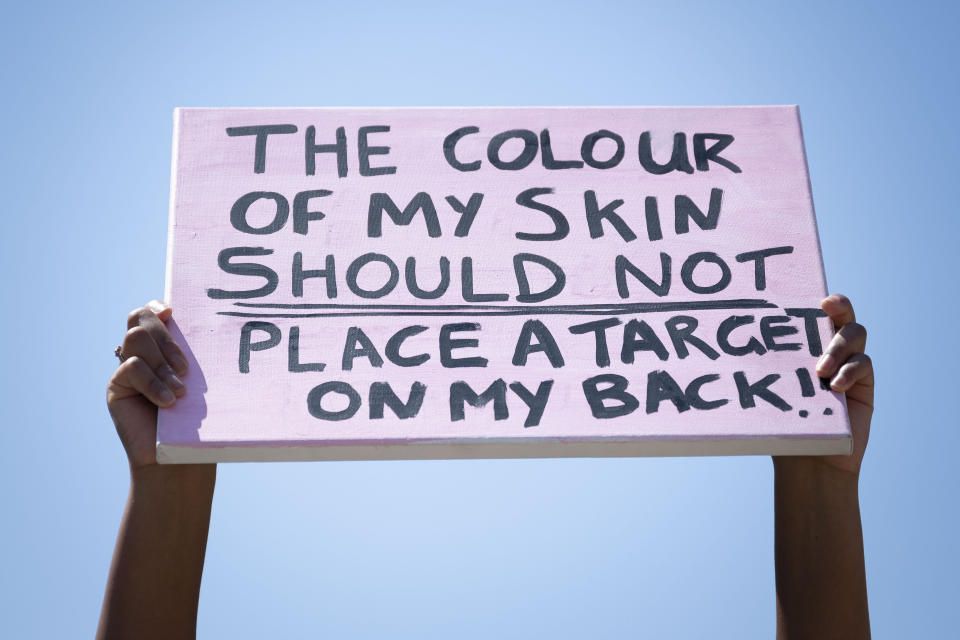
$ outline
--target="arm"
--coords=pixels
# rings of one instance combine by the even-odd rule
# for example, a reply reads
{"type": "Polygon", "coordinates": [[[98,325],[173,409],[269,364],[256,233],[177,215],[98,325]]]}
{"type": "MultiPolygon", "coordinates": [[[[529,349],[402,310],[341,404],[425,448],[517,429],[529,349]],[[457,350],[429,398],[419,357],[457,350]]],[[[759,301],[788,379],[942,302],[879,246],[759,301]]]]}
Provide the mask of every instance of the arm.
{"type": "Polygon", "coordinates": [[[858,496],[859,473],[868,438],[873,406],[874,377],[871,361],[864,353],[867,331],[855,321],[853,309],[846,297],[832,294],[821,303],[838,331],[818,363],[817,374],[830,379],[832,390],[846,393],[855,450],[850,456],[774,457],[775,481],[775,550],[777,606],[777,638],[782,640],[842,638],[846,640],[870,638],[863,543],[858,496]]]}
{"type": "Polygon", "coordinates": [[[96,638],[195,638],[197,607],[216,472],[216,465],[157,465],[155,454],[157,406],[169,407],[186,391],[177,374],[185,375],[188,363],[164,326],[173,311],[156,301],[130,314],[122,351],[124,358],[107,386],[108,407],[130,462],[130,490],[114,553],[96,638]]]}

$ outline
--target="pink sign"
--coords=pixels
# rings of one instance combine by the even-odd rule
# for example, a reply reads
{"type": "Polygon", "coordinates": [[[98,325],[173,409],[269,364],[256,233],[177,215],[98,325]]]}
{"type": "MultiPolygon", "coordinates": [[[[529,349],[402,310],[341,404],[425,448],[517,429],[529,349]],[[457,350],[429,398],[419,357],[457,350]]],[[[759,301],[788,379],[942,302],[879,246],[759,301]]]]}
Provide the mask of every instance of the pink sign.
{"type": "Polygon", "coordinates": [[[832,331],[818,304],[827,293],[796,107],[692,108],[178,109],[175,113],[173,181],[167,267],[167,299],[175,309],[171,329],[190,359],[186,396],[159,416],[158,459],[162,462],[335,459],[847,453],[851,443],[844,398],[824,388],[812,370],[832,331]]]}

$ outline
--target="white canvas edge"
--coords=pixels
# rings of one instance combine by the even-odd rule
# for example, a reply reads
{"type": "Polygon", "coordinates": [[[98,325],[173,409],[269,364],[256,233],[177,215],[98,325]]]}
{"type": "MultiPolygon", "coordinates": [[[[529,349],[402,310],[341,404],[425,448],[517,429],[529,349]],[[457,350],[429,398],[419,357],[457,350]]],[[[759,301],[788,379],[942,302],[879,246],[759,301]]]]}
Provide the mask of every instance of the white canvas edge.
{"type": "Polygon", "coordinates": [[[180,122],[181,108],[175,108],[173,114],[173,124],[172,137],[170,191],[168,217],[164,294],[164,300],[167,304],[171,304],[172,283],[173,279],[174,245],[176,218],[176,202],[178,182],[179,143],[180,139],[180,122]]]}
{"type": "Polygon", "coordinates": [[[175,108],[182,111],[213,111],[220,110],[243,111],[335,111],[339,110],[354,111],[360,110],[369,111],[451,110],[510,110],[514,111],[531,110],[590,110],[594,109],[625,110],[666,110],[683,109],[687,110],[744,109],[764,109],[797,108],[797,104],[771,104],[769,105],[676,105],[672,106],[658,105],[490,105],[486,106],[470,105],[416,105],[394,106],[373,105],[315,106],[281,106],[277,107],[235,106],[219,106],[213,107],[185,106],[175,108]]]}
{"type": "Polygon", "coordinates": [[[293,461],[475,459],[646,457],[757,455],[849,455],[852,450],[852,438],[847,436],[832,438],[794,438],[772,437],[728,438],[714,440],[656,439],[611,442],[607,441],[546,441],[534,438],[512,441],[439,441],[381,444],[339,444],[291,446],[228,445],[195,447],[157,443],[157,460],[162,464],[230,462],[293,461]]]}

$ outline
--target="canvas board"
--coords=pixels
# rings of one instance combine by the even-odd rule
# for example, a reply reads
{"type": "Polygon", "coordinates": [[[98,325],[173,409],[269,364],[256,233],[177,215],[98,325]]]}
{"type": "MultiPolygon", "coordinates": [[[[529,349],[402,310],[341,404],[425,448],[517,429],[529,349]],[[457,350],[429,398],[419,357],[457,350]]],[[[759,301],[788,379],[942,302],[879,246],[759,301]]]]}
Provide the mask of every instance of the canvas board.
{"type": "Polygon", "coordinates": [[[817,305],[827,292],[797,107],[694,108],[182,108],[175,111],[166,295],[175,312],[169,328],[188,356],[187,395],[159,414],[157,453],[161,463],[276,460],[848,453],[851,441],[844,399],[817,380],[813,366],[833,331],[817,305]]]}

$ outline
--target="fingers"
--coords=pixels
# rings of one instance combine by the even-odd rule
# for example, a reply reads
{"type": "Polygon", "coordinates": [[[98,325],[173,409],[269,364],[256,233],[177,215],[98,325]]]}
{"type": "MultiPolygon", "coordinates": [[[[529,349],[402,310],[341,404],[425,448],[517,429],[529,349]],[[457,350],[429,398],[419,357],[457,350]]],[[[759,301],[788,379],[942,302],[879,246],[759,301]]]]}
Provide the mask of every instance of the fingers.
{"type": "Polygon", "coordinates": [[[171,389],[161,380],[150,366],[140,356],[133,356],[125,360],[115,372],[108,385],[107,394],[108,406],[119,400],[140,394],[157,406],[166,407],[171,405],[176,401],[176,397],[171,389]]]}
{"type": "Polygon", "coordinates": [[[831,388],[839,392],[845,392],[858,384],[864,384],[872,388],[874,380],[874,375],[872,361],[868,355],[860,353],[852,356],[841,366],[836,374],[831,381],[831,388]]]}
{"type": "Polygon", "coordinates": [[[855,322],[850,322],[843,325],[828,345],[817,364],[816,371],[817,375],[824,378],[832,378],[843,365],[855,354],[862,354],[865,348],[867,335],[866,329],[861,325],[855,322]]]}
{"type": "Polygon", "coordinates": [[[128,317],[128,329],[121,347],[124,360],[115,372],[108,385],[108,405],[124,398],[141,395],[157,406],[166,407],[172,405],[187,389],[177,374],[186,374],[187,362],[180,348],[171,337],[164,323],[171,317],[172,308],[158,301],[153,301],[131,312],[128,317]]]}
{"type": "Polygon", "coordinates": [[[832,294],[822,301],[821,306],[838,330],[818,362],[816,370],[818,376],[830,379],[831,388],[838,392],[846,392],[859,385],[864,385],[860,388],[872,396],[872,392],[874,377],[872,361],[864,352],[867,338],[866,328],[855,321],[855,315],[852,305],[847,297],[839,294],[832,294]]]}
{"type": "Polygon", "coordinates": [[[828,315],[831,319],[835,329],[839,329],[843,326],[856,320],[854,311],[850,300],[845,296],[841,294],[831,294],[821,302],[821,307],[828,315]]]}
{"type": "MultiPolygon", "coordinates": [[[[155,300],[142,307],[131,312],[128,317],[128,329],[132,330],[141,326],[149,335],[157,347],[164,360],[178,376],[186,374],[188,366],[187,361],[182,351],[170,335],[165,323],[172,316],[172,309],[168,305],[155,300]]],[[[136,352],[129,355],[142,355],[136,352]]],[[[128,353],[124,346],[124,354],[128,353]]],[[[150,366],[156,366],[152,361],[150,366]]]]}
{"type": "Polygon", "coordinates": [[[176,395],[182,395],[185,391],[185,386],[168,362],[158,345],[149,331],[145,326],[141,325],[130,329],[125,336],[122,348],[125,360],[134,357],[141,359],[164,384],[172,392],[176,395]]]}

